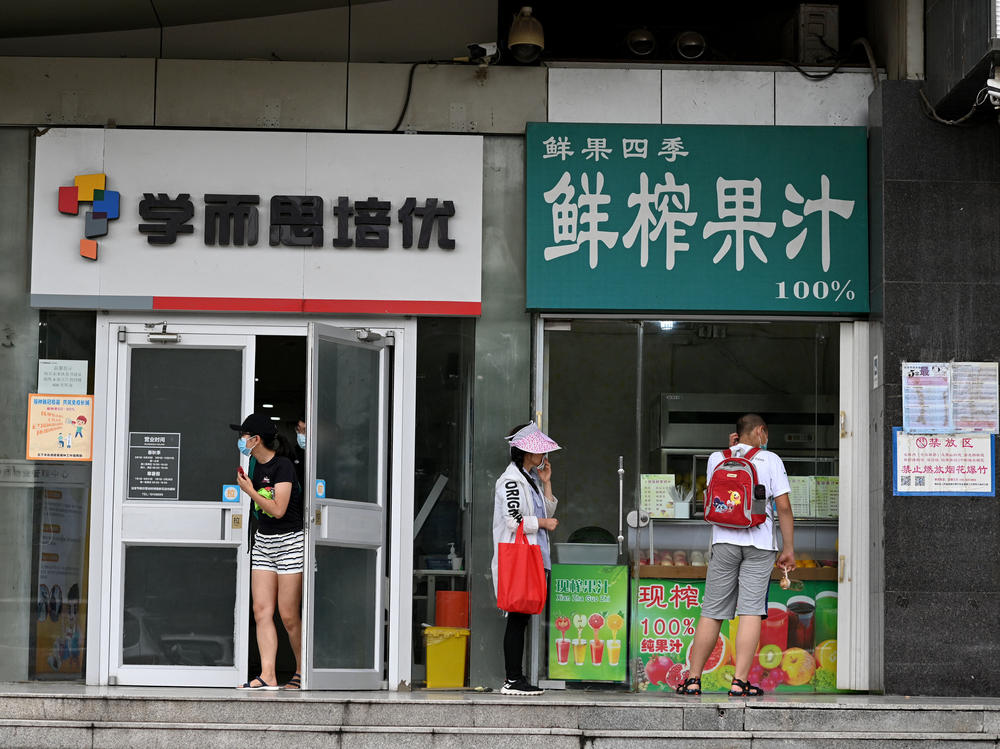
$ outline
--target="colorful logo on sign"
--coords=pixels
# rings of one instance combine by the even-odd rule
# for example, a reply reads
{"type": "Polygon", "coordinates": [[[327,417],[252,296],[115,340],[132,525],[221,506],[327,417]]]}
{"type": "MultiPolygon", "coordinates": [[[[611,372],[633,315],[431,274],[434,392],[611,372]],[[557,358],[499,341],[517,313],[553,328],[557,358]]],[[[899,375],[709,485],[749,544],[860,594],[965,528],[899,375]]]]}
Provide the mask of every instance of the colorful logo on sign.
{"type": "Polygon", "coordinates": [[[71,215],[79,215],[80,204],[91,203],[91,210],[85,211],[84,238],[80,240],[80,256],[94,261],[98,259],[96,238],[107,235],[108,229],[108,221],[118,219],[120,212],[120,194],[116,191],[106,190],[107,174],[100,174],[75,175],[73,185],[58,187],[58,209],[60,213],[71,215]]]}

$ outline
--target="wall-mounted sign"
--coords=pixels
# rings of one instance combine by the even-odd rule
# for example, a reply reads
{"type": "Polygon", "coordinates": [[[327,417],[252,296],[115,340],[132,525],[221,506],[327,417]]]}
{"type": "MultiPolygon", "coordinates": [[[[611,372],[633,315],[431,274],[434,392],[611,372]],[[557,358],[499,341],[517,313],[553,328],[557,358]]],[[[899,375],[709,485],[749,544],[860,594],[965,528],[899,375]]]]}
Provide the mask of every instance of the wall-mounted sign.
{"type": "Polygon", "coordinates": [[[127,489],[127,500],[179,500],[180,433],[163,433],[129,432],[129,451],[127,489]]]}
{"type": "Polygon", "coordinates": [[[713,310],[853,314],[868,312],[867,142],[865,128],[636,125],[530,123],[527,128],[527,300],[529,309],[700,311],[713,310]]]}
{"type": "Polygon", "coordinates": [[[38,377],[37,390],[41,393],[68,394],[86,394],[88,389],[88,360],[68,360],[40,359],[38,363],[38,377]]]}
{"type": "Polygon", "coordinates": [[[33,305],[89,308],[460,315],[479,315],[481,294],[483,139],[479,136],[78,129],[51,129],[37,142],[31,290],[33,305]]]}
{"type": "Polygon", "coordinates": [[[93,423],[93,395],[29,394],[28,399],[26,460],[90,461],[92,457],[93,423]]]}
{"type": "Polygon", "coordinates": [[[995,437],[991,434],[958,433],[944,434],[911,434],[896,426],[893,430],[893,495],[948,496],[995,496],[995,437]]]}
{"type": "Polygon", "coordinates": [[[985,432],[997,433],[1000,422],[1000,396],[998,392],[998,362],[902,362],[902,385],[903,429],[908,432],[932,433],[985,432]]]}

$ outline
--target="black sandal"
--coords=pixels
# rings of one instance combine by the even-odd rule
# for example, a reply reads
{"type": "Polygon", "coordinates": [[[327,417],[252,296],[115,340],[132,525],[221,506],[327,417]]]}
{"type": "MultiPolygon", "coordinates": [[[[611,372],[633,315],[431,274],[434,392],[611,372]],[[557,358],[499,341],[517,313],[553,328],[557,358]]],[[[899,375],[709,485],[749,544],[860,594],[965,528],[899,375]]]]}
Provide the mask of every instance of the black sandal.
{"type": "Polygon", "coordinates": [[[740,680],[734,678],[732,681],[732,686],[727,694],[731,697],[754,697],[763,695],[765,692],[760,686],[754,685],[747,681],[740,680]],[[739,688],[739,692],[734,691],[735,686],[739,688]]]}
{"type": "Polygon", "coordinates": [[[683,684],[677,686],[676,691],[678,694],[696,696],[702,694],[700,677],[690,677],[685,680],[683,684]]]}

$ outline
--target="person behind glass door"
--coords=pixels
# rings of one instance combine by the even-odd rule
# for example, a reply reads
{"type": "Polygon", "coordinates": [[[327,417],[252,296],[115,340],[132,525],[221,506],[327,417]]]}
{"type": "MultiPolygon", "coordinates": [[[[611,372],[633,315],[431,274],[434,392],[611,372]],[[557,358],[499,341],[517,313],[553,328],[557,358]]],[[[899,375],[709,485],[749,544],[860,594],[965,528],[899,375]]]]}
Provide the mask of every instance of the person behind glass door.
{"type": "Polygon", "coordinates": [[[301,689],[300,663],[301,645],[301,602],[304,561],[303,502],[301,488],[291,458],[292,450],[269,417],[255,413],[247,417],[242,424],[229,426],[240,433],[238,449],[253,460],[251,476],[238,472],[237,481],[241,489],[249,495],[254,504],[253,511],[259,526],[253,538],[251,556],[251,587],[257,640],[261,663],[261,673],[240,687],[247,689],[279,690],[275,668],[278,640],[274,619],[276,607],[284,625],[295,660],[295,674],[286,685],[286,689],[301,689]]]}
{"type": "MultiPolygon", "coordinates": [[[[545,570],[551,567],[548,532],[555,530],[559,522],[552,517],[558,504],[551,487],[551,466],[545,454],[560,449],[559,445],[540,430],[534,421],[514,428],[506,438],[510,446],[510,463],[495,483],[495,503],[493,529],[494,551],[492,570],[495,596],[497,591],[498,557],[499,544],[514,542],[518,526],[523,523],[524,532],[529,542],[540,546],[545,570]]],[[[505,681],[500,691],[505,694],[524,695],[542,694],[542,690],[528,681],[523,672],[524,636],[531,614],[511,612],[507,614],[507,623],[504,639],[505,681]]]]}
{"type": "Polygon", "coordinates": [[[295,429],[296,435],[296,444],[294,448],[294,452],[293,463],[301,486],[305,485],[304,474],[306,439],[306,422],[304,417],[299,417],[296,423],[295,429]]]}

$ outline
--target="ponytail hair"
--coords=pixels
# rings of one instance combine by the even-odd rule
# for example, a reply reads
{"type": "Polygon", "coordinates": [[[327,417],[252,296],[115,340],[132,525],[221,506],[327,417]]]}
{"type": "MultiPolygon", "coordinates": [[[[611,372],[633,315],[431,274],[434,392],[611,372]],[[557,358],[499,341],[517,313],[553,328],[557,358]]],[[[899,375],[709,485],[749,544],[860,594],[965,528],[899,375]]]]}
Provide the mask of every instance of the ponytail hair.
{"type": "Polygon", "coordinates": [[[259,435],[266,448],[273,451],[277,454],[290,459],[294,459],[296,457],[293,449],[290,443],[280,432],[276,432],[274,436],[269,439],[263,435],[259,435]]]}

